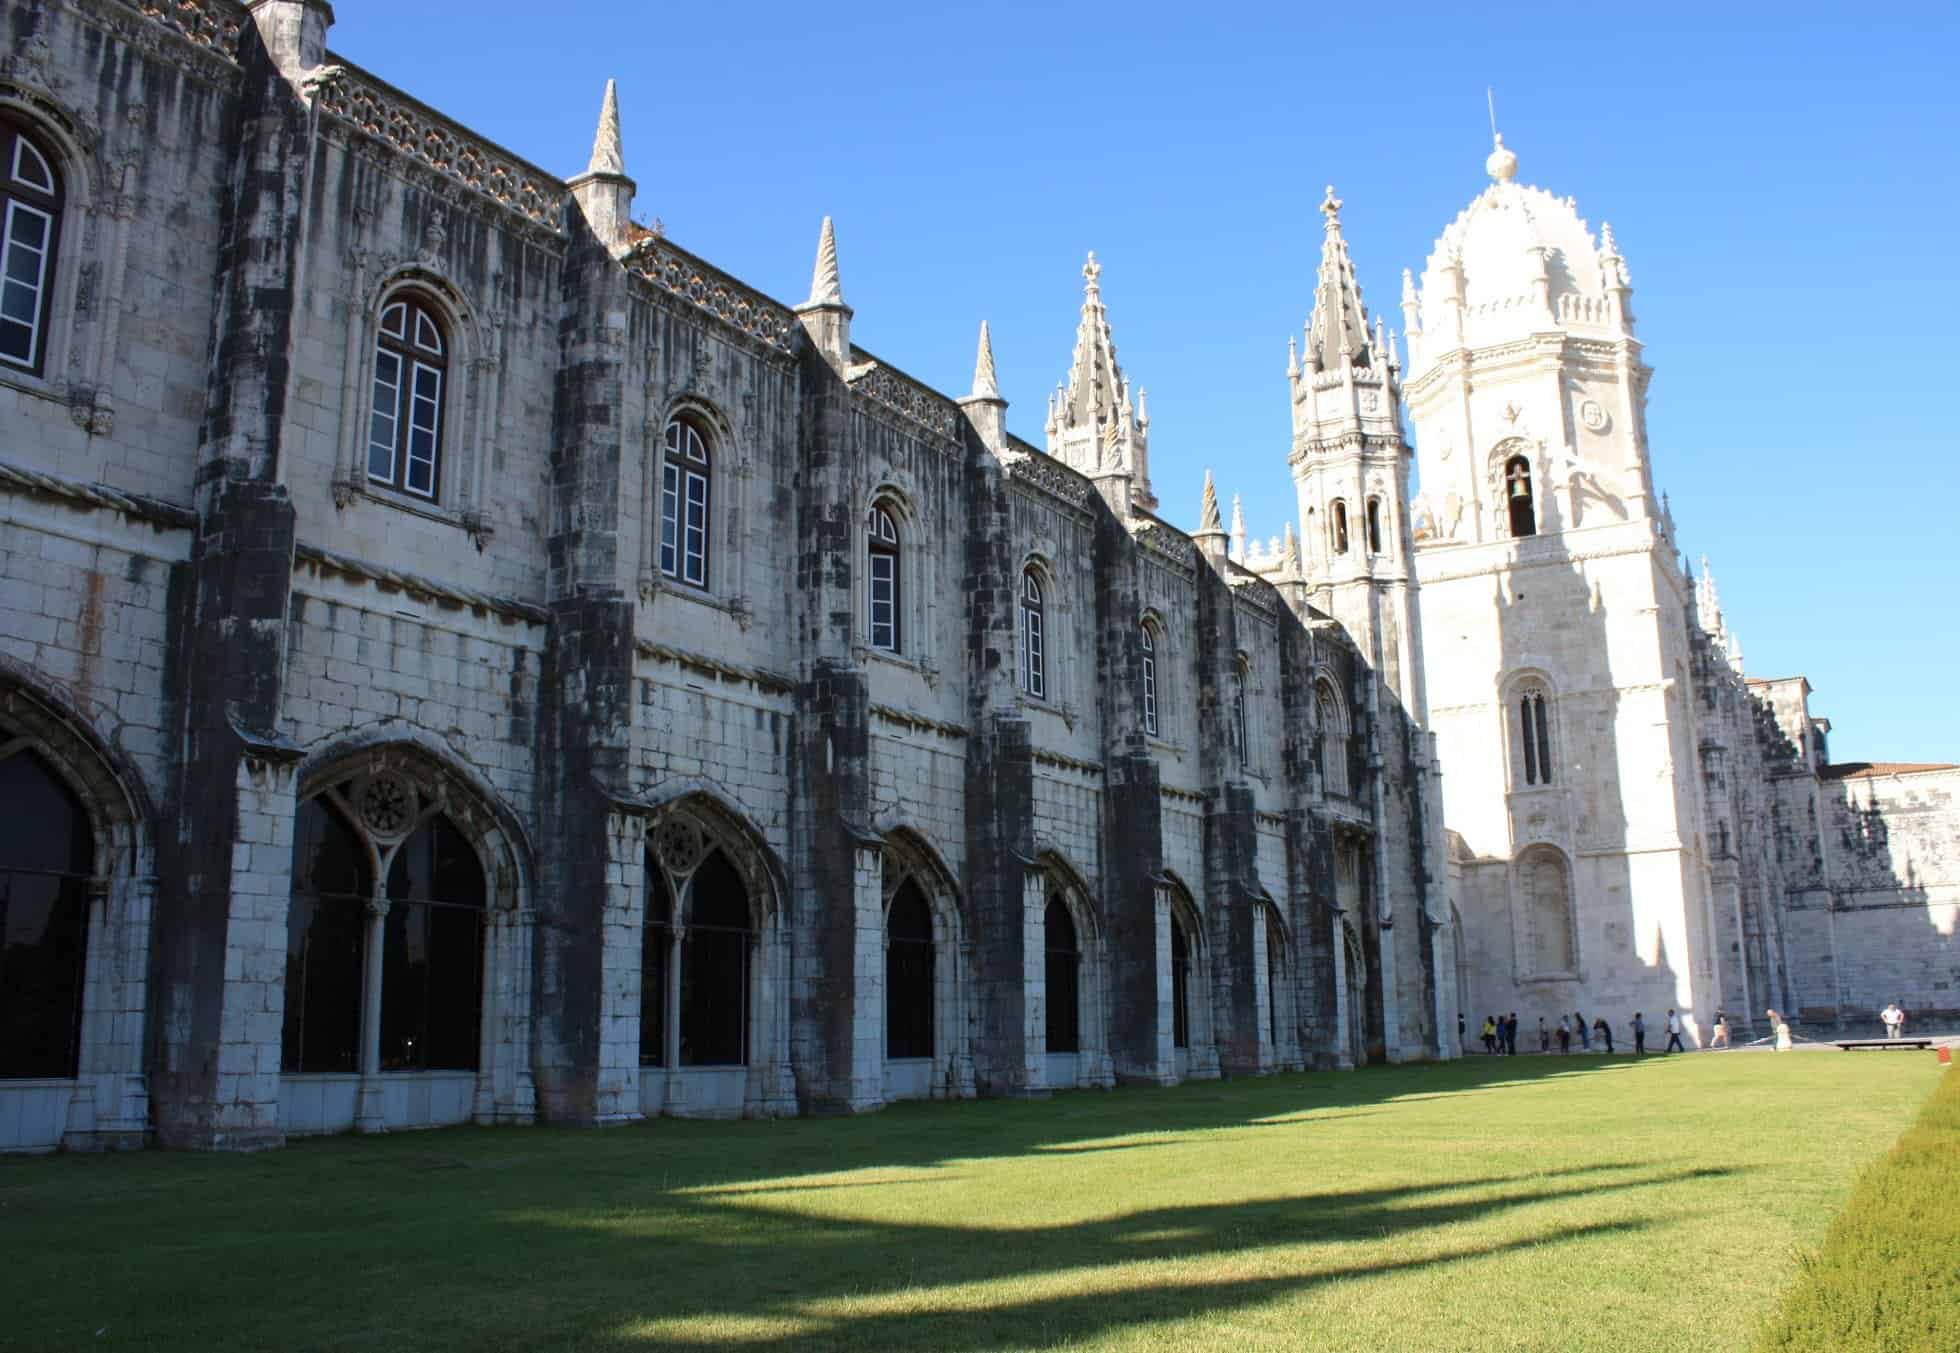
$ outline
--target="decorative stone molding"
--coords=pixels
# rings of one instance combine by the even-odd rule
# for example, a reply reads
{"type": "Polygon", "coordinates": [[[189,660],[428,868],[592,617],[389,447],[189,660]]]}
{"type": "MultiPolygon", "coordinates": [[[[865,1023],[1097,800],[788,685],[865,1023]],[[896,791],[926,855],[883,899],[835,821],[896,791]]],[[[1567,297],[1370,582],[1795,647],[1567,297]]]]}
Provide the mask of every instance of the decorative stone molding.
{"type": "Polygon", "coordinates": [[[657,291],[683,301],[781,354],[795,355],[802,340],[803,330],[789,309],[748,288],[656,235],[640,240],[625,258],[626,271],[640,278],[657,291]]]}
{"type": "Polygon", "coordinates": [[[190,43],[235,62],[245,15],[239,6],[218,0],[138,0],[136,7],[143,16],[171,30],[190,43]]]}
{"type": "Polygon", "coordinates": [[[191,508],[123,491],[106,485],[81,481],[0,461],[0,486],[22,492],[39,494],[92,508],[96,507],[119,511],[132,518],[175,529],[193,529],[197,524],[197,515],[191,508]]]}
{"type": "Polygon", "coordinates": [[[335,58],[338,64],[322,68],[308,79],[319,109],[409,161],[434,173],[440,181],[458,186],[518,216],[553,236],[562,236],[566,190],[563,183],[469,133],[372,76],[335,58]]]}
{"type": "Polygon", "coordinates": [[[1031,755],[1036,763],[1061,769],[1070,770],[1084,775],[1099,776],[1103,774],[1105,767],[1100,763],[1085,761],[1063,754],[1036,748],[1031,755]]]}
{"type": "Polygon", "coordinates": [[[636,645],[637,655],[658,662],[670,664],[724,681],[750,684],[759,691],[785,693],[793,691],[793,684],[787,676],[767,670],[727,662],[719,659],[646,640],[639,640],[636,645]]]}
{"type": "Polygon", "coordinates": [[[1198,550],[1194,541],[1174,528],[1154,519],[1146,519],[1133,530],[1133,537],[1140,546],[1188,574],[1195,570],[1198,550]]]}
{"type": "Polygon", "coordinates": [[[869,707],[873,716],[887,723],[900,727],[932,732],[947,739],[960,740],[969,736],[968,730],[961,725],[939,721],[924,715],[881,704],[873,704],[869,707]]]}
{"type": "Polygon", "coordinates": [[[295,547],[296,560],[313,568],[317,574],[331,573],[372,583],[381,588],[401,591],[413,597],[470,609],[481,614],[491,614],[540,625],[549,624],[550,614],[544,607],[448,584],[420,575],[390,568],[302,543],[295,547]]]}

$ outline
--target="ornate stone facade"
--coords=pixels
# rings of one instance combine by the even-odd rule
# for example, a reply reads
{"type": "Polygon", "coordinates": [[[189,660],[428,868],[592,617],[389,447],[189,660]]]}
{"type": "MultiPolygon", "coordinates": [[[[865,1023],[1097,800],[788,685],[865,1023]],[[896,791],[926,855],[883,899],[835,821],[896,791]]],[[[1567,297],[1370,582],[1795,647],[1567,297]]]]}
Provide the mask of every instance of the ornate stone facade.
{"type": "Polygon", "coordinates": [[[67,1004],[43,990],[6,1008],[38,1051],[0,1069],[0,1149],[139,1144],[249,1149],[308,1132],[486,1122],[615,1123],[657,1114],[752,1115],[872,1109],[899,1097],[1004,1095],[1450,1055],[1448,938],[1428,852],[1442,838],[1415,783],[1423,740],[1349,636],[1291,580],[1269,581],[1150,514],[1144,407],[1119,368],[1092,266],[1069,404],[1054,414],[1049,455],[1009,435],[984,336],[972,393],[949,399],[857,347],[829,223],[809,300],[781,305],[629,217],[635,188],[612,90],[586,172],[560,181],[328,52],[322,1],[17,0],[7,6],[0,118],[50,161],[63,195],[31,356],[0,367],[8,418],[0,623],[0,777],[72,851],[43,872],[60,896],[31,923],[24,860],[0,858],[14,908],[7,960],[74,977],[67,1004]],[[1330,729],[1313,693],[1336,691],[1348,722],[1330,729]]]}
{"type": "MultiPolygon", "coordinates": [[[[1610,240],[1571,295],[1542,255],[1517,297],[1470,295],[1412,337],[1408,394],[1449,510],[1412,514],[1395,347],[1363,309],[1330,191],[1315,314],[1290,380],[1301,535],[1258,551],[1225,530],[1211,485],[1194,535],[1154,516],[1145,397],[1122,372],[1092,257],[1074,354],[1039,448],[1010,435],[983,328],[972,391],[949,398],[853,344],[836,232],[824,221],[810,297],[785,306],[630,218],[636,184],[610,88],[587,170],[561,181],[328,52],[325,0],[9,0],[0,119],[14,159],[0,378],[8,435],[0,469],[0,783],[14,812],[0,848],[7,931],[0,1149],[140,1145],[249,1149],[330,1130],[869,1110],[899,1098],[1009,1095],[1455,1055],[1459,980],[1482,1002],[1497,948],[1554,985],[1608,972],[1649,939],[1594,911],[1560,926],[1559,881],[1620,853],[1617,789],[1506,793],[1496,825],[1442,815],[1502,757],[1460,735],[1475,699],[1437,689],[1442,661],[1473,684],[1537,680],[1555,764],[1623,700],[1674,731],[1643,747],[1676,823],[1730,821],[1733,865],[1675,832],[1639,847],[1696,888],[1640,894],[1674,960],[1709,963],[1726,986],[1669,989],[1699,1012],[1710,991],[1889,991],[1854,947],[1825,838],[1856,834],[1862,899],[1904,858],[1950,900],[1943,772],[1832,778],[1793,691],[1749,686],[1679,573],[1638,452],[1640,367],[1610,240]],[[1585,629],[1537,658],[1438,652],[1426,590],[1490,586],[1570,543],[1547,576],[1625,566],[1658,581],[1669,667],[1581,698],[1585,629]],[[1579,381],[1584,398],[1475,399],[1468,427],[1432,418],[1439,386],[1471,369],[1579,381]],[[1565,536],[1497,540],[1514,459],[1565,536]],[[1528,927],[1507,916],[1514,864],[1528,927]]],[[[1558,616],[1624,605],[1605,576],[1558,616]]],[[[1469,241],[1431,268],[1484,277],[1469,241]]]]}

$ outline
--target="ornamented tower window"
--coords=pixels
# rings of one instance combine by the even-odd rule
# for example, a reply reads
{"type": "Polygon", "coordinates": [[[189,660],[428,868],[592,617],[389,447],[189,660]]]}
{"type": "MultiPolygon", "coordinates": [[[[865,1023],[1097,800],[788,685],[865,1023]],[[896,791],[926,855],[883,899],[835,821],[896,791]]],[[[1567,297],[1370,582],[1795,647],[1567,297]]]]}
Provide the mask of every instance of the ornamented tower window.
{"type": "Polygon", "coordinates": [[[900,652],[901,632],[899,612],[901,579],[899,537],[893,515],[884,504],[871,508],[867,522],[868,554],[868,610],[871,647],[895,654],[900,652]]]}
{"type": "Polygon", "coordinates": [[[369,481],[430,500],[438,496],[448,351],[443,328],[432,308],[413,295],[394,300],[384,308],[376,342],[368,472],[369,481]]]}
{"type": "Polygon", "coordinates": [[[0,120],[0,163],[7,171],[0,178],[0,231],[5,232],[0,239],[0,361],[38,373],[42,366],[49,323],[51,285],[62,209],[62,186],[51,156],[14,123],[0,120]]]}
{"type": "Polygon", "coordinates": [[[1323,679],[1316,683],[1316,708],[1319,719],[1319,736],[1323,784],[1326,794],[1345,796],[1348,792],[1348,728],[1345,710],[1331,683],[1323,679]]]}
{"type": "Polygon", "coordinates": [[[1378,555],[1382,554],[1381,500],[1377,497],[1369,497],[1366,506],[1366,526],[1368,550],[1371,555],[1378,555]]]}
{"type": "Polygon", "coordinates": [[[1146,620],[1140,627],[1140,635],[1142,654],[1141,699],[1145,732],[1153,737],[1159,734],[1158,699],[1158,682],[1156,660],[1156,645],[1153,625],[1146,620]]]}
{"type": "Polygon", "coordinates": [[[1344,500],[1336,499],[1331,508],[1332,549],[1334,554],[1343,555],[1348,552],[1349,544],[1348,514],[1344,500]]]}
{"type": "Polygon", "coordinates": [[[1245,661],[1242,657],[1235,666],[1232,681],[1232,696],[1230,736],[1238,764],[1242,767],[1250,766],[1250,745],[1247,704],[1247,673],[1245,661]]]}
{"type": "Polygon", "coordinates": [[[1518,455],[1507,461],[1504,472],[1505,492],[1509,517],[1510,533],[1515,539],[1536,535],[1535,512],[1530,464],[1526,456],[1518,455]]]}
{"type": "Polygon", "coordinates": [[[1042,585],[1031,567],[1024,572],[1020,613],[1021,622],[1022,656],[1021,684],[1025,693],[1036,698],[1046,698],[1044,605],[1042,585]]]}
{"type": "Polygon", "coordinates": [[[711,461],[708,442],[699,426],[689,418],[676,418],[667,425],[661,483],[661,519],[660,564],[663,574],[693,587],[708,587],[710,486],[711,461]]]}
{"type": "Polygon", "coordinates": [[[1519,749],[1522,784],[1526,786],[1542,786],[1552,784],[1554,763],[1550,738],[1550,727],[1547,696],[1542,686],[1534,683],[1520,688],[1516,708],[1516,745],[1519,749]]]}

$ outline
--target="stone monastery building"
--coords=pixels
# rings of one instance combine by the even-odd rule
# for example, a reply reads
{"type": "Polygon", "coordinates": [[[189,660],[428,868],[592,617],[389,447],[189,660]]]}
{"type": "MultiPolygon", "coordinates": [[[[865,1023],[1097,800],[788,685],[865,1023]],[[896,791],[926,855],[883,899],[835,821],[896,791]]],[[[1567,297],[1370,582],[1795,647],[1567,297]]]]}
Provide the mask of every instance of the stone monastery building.
{"type": "Polygon", "coordinates": [[[1747,681],[1708,574],[1688,577],[1651,477],[1626,262],[1562,200],[1517,183],[1509,151],[1403,295],[1408,361],[1362,303],[1331,189],[1312,315],[1289,375],[1299,533],[1264,549],[1225,529],[1210,482],[1192,535],[1157,516],[1144,399],[1119,364],[1092,255],[1066,380],[1035,443],[1010,434],[983,325],[972,390],[950,398],[857,345],[828,220],[807,301],[786,307],[637,223],[610,89],[587,172],[557,180],[327,51],[325,0],[5,0],[0,97],[0,1148],[275,1145],[291,1134],[436,1125],[866,1111],[898,1098],[1012,1095],[1458,1055],[1457,1013],[1686,1010],[1699,1037],[1716,1010],[1859,1020],[1887,1000],[1953,1013],[1960,885],[1952,767],[1831,767],[1802,680],[1747,681]]]}

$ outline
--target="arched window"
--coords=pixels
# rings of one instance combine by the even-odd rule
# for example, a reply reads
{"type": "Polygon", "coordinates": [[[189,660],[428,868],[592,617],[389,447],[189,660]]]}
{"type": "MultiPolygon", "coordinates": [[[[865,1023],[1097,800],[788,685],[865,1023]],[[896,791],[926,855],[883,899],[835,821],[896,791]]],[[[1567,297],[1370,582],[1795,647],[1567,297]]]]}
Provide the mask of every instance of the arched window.
{"type": "Polygon", "coordinates": [[[663,574],[691,586],[707,588],[709,575],[711,462],[708,438],[695,420],[681,416],[670,421],[666,428],[661,476],[661,503],[660,566],[663,574]]]}
{"type": "Polygon", "coordinates": [[[1022,650],[1021,681],[1023,691],[1036,698],[1046,698],[1045,643],[1045,615],[1042,585],[1034,569],[1029,567],[1023,574],[1020,608],[1022,650]]]}
{"type": "Polygon", "coordinates": [[[0,755],[0,882],[0,1078],[70,1078],[78,1074],[82,985],[88,925],[88,880],[93,869],[94,837],[81,802],[37,753],[23,749],[0,755]]]}
{"type": "Polygon", "coordinates": [[[886,917],[886,991],[887,1057],[891,1059],[928,1058],[934,1054],[934,1027],[933,1012],[935,955],[931,911],[923,892],[914,880],[908,879],[894,895],[886,917]]]}
{"type": "Polygon", "coordinates": [[[1145,733],[1155,737],[1159,732],[1159,696],[1157,662],[1157,644],[1154,624],[1147,620],[1140,625],[1140,638],[1142,659],[1140,696],[1145,733]]]}
{"type": "Polygon", "coordinates": [[[399,295],[384,307],[376,340],[367,480],[425,498],[438,497],[448,352],[444,328],[433,307],[416,294],[399,295]]]}
{"type": "Polygon", "coordinates": [[[1336,499],[1332,505],[1330,516],[1332,535],[1332,548],[1335,555],[1343,555],[1348,552],[1349,544],[1348,514],[1344,500],[1336,499]]]}
{"type": "MultiPolygon", "coordinates": [[[[374,896],[369,845],[325,794],[303,802],[296,817],[281,1067],[287,1073],[365,1071],[361,1014],[365,1001],[368,944],[380,944],[381,1010],[373,1067],[383,1071],[476,1070],[479,1063],[486,878],[474,846],[443,813],[429,814],[400,841],[376,842],[388,867],[386,890],[374,896]]],[[[390,800],[372,814],[384,822],[397,802],[413,809],[413,800],[390,800]]],[[[399,782],[376,776],[392,795],[399,782]]],[[[363,799],[364,812],[376,802],[371,794],[363,799]]]]}
{"type": "Polygon", "coordinates": [[[1326,793],[1345,796],[1349,791],[1349,732],[1345,708],[1331,683],[1323,679],[1316,682],[1315,691],[1319,727],[1318,736],[1323,784],[1326,793]]]}
{"type": "Polygon", "coordinates": [[[688,882],[688,912],[680,958],[680,1065],[685,1066],[746,1065],[750,1016],[750,966],[755,933],[747,890],[736,868],[718,849],[705,858],[688,882]]]}
{"type": "Polygon", "coordinates": [[[662,1068],[668,1064],[667,1036],[671,954],[674,936],[672,894],[664,871],[659,868],[649,850],[645,868],[646,885],[645,914],[642,941],[640,1065],[662,1068]]]}
{"type": "Polygon", "coordinates": [[[1051,1053],[1074,1053],[1080,1050],[1079,998],[1081,953],[1076,929],[1065,899],[1059,893],[1051,895],[1045,911],[1044,928],[1046,957],[1045,978],[1047,1009],[1047,1051],[1051,1053]]]}
{"type": "Polygon", "coordinates": [[[900,602],[901,573],[898,530],[892,513],[884,503],[872,506],[867,519],[868,564],[867,575],[867,604],[871,647],[897,654],[901,645],[900,602]]]}
{"type": "Polygon", "coordinates": [[[1170,920],[1171,956],[1173,1043],[1174,1048],[1188,1048],[1190,1044],[1190,1024],[1189,995],[1191,960],[1188,937],[1177,912],[1174,908],[1170,920]]]}
{"type": "Polygon", "coordinates": [[[1524,931],[1528,942],[1527,965],[1532,975],[1557,975],[1575,972],[1577,965],[1568,870],[1563,856],[1554,848],[1542,846],[1529,849],[1519,860],[1519,882],[1525,913],[1524,931]]]}
{"type": "Polygon", "coordinates": [[[1517,538],[1533,536],[1536,532],[1534,501],[1529,460],[1522,454],[1507,460],[1504,471],[1505,494],[1508,507],[1510,534],[1517,538]]]}
{"type": "Polygon", "coordinates": [[[1250,744],[1247,699],[1248,672],[1244,659],[1240,659],[1235,665],[1232,677],[1232,697],[1229,735],[1237,762],[1242,768],[1250,765],[1250,744]]]}
{"type": "Polygon", "coordinates": [[[1366,527],[1368,550],[1371,555],[1378,555],[1382,553],[1381,501],[1379,497],[1369,497],[1366,506],[1366,527]]]}
{"type": "Polygon", "coordinates": [[[1519,753],[1519,769],[1524,786],[1550,785],[1554,777],[1554,762],[1551,745],[1547,695],[1542,686],[1533,683],[1519,689],[1515,711],[1515,745],[1519,753]]]}
{"type": "Polygon", "coordinates": [[[0,361],[38,373],[43,367],[50,316],[50,304],[63,201],[63,187],[54,156],[17,123],[0,119],[0,227],[0,361]]]}

